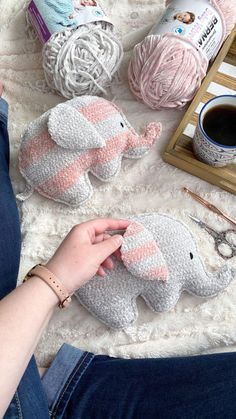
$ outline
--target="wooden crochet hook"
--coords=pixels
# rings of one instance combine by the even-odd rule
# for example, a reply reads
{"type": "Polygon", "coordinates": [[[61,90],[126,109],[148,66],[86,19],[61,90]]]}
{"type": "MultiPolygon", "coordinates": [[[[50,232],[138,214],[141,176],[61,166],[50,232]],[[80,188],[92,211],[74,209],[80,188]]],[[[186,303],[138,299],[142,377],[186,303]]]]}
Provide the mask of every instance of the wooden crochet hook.
{"type": "Polygon", "coordinates": [[[229,222],[235,226],[236,226],[236,220],[233,219],[227,215],[222,211],[218,209],[218,208],[201,197],[188,189],[185,187],[183,187],[182,190],[187,193],[194,199],[204,206],[206,207],[211,211],[215,213],[229,222]]]}

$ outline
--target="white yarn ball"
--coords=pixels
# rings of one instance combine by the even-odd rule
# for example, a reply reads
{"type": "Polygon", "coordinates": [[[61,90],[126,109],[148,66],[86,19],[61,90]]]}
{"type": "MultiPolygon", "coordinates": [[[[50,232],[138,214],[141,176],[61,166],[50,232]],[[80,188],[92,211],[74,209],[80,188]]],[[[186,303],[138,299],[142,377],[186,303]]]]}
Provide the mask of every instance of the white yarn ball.
{"type": "Polygon", "coordinates": [[[66,30],[62,32],[53,34],[45,45],[43,51],[43,66],[46,80],[49,86],[68,99],[80,95],[93,95],[105,93],[105,88],[111,84],[112,77],[119,68],[123,55],[123,49],[121,43],[114,33],[113,26],[105,22],[97,22],[80,26],[75,30],[66,30]]]}

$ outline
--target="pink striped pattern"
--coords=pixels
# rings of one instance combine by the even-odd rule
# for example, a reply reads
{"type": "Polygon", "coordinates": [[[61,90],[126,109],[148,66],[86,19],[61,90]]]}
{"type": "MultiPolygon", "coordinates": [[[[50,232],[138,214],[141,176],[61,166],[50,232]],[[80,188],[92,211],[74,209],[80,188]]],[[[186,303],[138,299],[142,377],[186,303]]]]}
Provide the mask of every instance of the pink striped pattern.
{"type": "MultiPolygon", "coordinates": [[[[123,153],[142,146],[146,147],[146,139],[133,135],[133,131],[129,134],[125,129],[121,134],[112,138],[107,141],[106,146],[100,149],[91,149],[80,154],[78,158],[71,163],[55,173],[44,183],[35,185],[36,190],[45,192],[49,191],[54,199],[65,193],[67,189],[71,188],[90,168],[93,168],[93,172],[96,173],[96,167],[98,167],[111,162],[123,153]]],[[[34,137],[21,147],[20,156],[20,166],[21,170],[27,170],[45,156],[51,150],[57,146],[47,131],[34,137]]],[[[116,107],[111,106],[109,102],[100,100],[100,107],[97,101],[84,107],[80,111],[88,118],[94,118],[93,122],[108,116],[108,112],[117,113],[116,107]]]]}
{"type": "Polygon", "coordinates": [[[152,255],[154,255],[159,252],[159,248],[154,240],[152,240],[147,242],[142,246],[138,247],[132,250],[128,250],[128,251],[122,253],[122,257],[124,262],[127,264],[132,264],[143,260],[152,255]]]}
{"type": "Polygon", "coordinates": [[[128,237],[133,236],[143,231],[144,231],[144,227],[140,224],[136,223],[131,223],[133,224],[130,224],[129,228],[126,230],[125,237],[128,237]]]}
{"type": "Polygon", "coordinates": [[[78,181],[80,177],[84,175],[84,173],[88,171],[90,167],[96,167],[97,164],[103,164],[113,160],[116,156],[120,154],[120,150],[124,147],[125,139],[125,134],[122,138],[120,135],[119,139],[116,137],[109,141],[108,142],[106,148],[96,149],[91,149],[87,151],[82,154],[71,164],[67,166],[61,170],[44,184],[40,185],[40,189],[45,190],[50,190],[54,198],[63,193],[69,188],[76,182],[78,181]]]}
{"type": "Polygon", "coordinates": [[[24,145],[24,143],[22,146],[20,150],[20,155],[19,159],[20,163],[20,167],[21,169],[25,169],[39,160],[51,150],[56,147],[56,143],[52,140],[48,132],[49,131],[46,131],[34,137],[24,145]]]}
{"type": "MultiPolygon", "coordinates": [[[[50,190],[54,199],[63,193],[69,188],[73,186],[79,179],[86,172],[92,167],[95,172],[96,167],[111,162],[125,150],[127,151],[129,149],[126,143],[127,139],[127,131],[107,141],[106,147],[99,149],[92,149],[88,150],[82,154],[71,164],[58,171],[53,177],[46,182],[40,185],[36,185],[36,190],[50,190]]],[[[133,148],[132,144],[128,144],[130,148],[133,148]]]]}
{"type": "Polygon", "coordinates": [[[97,123],[101,121],[106,119],[115,114],[117,114],[117,110],[115,106],[111,106],[111,104],[107,101],[102,100],[98,100],[98,101],[93,102],[90,104],[78,109],[81,114],[89,121],[92,123],[97,123]]]}
{"type": "Polygon", "coordinates": [[[136,222],[132,222],[127,229],[124,235],[124,241],[121,248],[121,256],[125,266],[132,274],[143,279],[150,280],[160,280],[167,281],[169,273],[162,254],[151,232],[145,228],[142,224],[136,222]]]}

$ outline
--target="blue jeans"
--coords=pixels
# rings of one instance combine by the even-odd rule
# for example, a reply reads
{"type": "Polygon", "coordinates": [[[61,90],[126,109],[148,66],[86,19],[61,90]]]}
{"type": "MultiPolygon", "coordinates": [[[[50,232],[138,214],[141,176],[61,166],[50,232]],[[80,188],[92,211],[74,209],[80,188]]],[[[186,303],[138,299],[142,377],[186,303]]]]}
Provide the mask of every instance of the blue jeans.
{"type": "MultiPolygon", "coordinates": [[[[191,357],[148,359],[134,359],[130,360],[113,358],[106,356],[96,356],[92,353],[84,352],[69,345],[63,345],[56,356],[51,366],[41,381],[34,358],[31,359],[14,397],[5,415],[4,419],[45,419],[50,417],[58,419],[192,419],[236,419],[236,353],[230,353],[191,357]]],[[[9,149],[7,129],[7,104],[0,98],[0,254],[0,292],[1,298],[12,290],[16,285],[20,253],[20,234],[18,214],[8,172],[9,164],[9,149]]]]}
{"type": "MultiPolygon", "coordinates": [[[[9,175],[9,141],[7,128],[8,110],[8,106],[6,102],[0,98],[0,299],[12,291],[16,286],[20,259],[21,239],[19,216],[9,175]]],[[[34,358],[32,358],[6,414],[4,418],[15,419],[19,418],[30,419],[35,418],[40,419],[49,418],[47,400],[42,388],[41,382],[37,367],[34,358]]]]}
{"type": "Polygon", "coordinates": [[[20,248],[20,234],[19,219],[13,192],[9,176],[9,144],[7,128],[7,103],[0,99],[0,223],[1,221],[0,233],[0,299],[10,292],[15,288],[19,266],[20,248]]]}
{"type": "Polygon", "coordinates": [[[236,419],[236,353],[208,355],[204,356],[171,358],[161,359],[119,359],[106,356],[95,356],[90,353],[78,353],[78,350],[68,345],[63,345],[42,381],[49,400],[50,410],[53,418],[74,419],[222,419],[236,419]]]}

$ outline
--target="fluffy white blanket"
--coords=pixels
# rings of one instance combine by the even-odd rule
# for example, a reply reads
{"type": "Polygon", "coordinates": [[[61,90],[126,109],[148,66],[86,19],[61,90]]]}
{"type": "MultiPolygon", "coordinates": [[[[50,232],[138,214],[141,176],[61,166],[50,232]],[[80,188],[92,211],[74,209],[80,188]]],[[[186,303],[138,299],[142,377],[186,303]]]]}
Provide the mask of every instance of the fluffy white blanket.
{"type": "MultiPolygon", "coordinates": [[[[129,92],[126,73],[127,64],[133,45],[146,35],[150,26],[160,15],[164,7],[164,0],[106,0],[107,9],[122,37],[126,52],[121,71],[120,81],[113,84],[110,92],[136,129],[141,130],[147,122],[162,121],[164,130],[163,135],[151,153],[141,161],[124,161],[122,171],[114,182],[107,184],[95,181],[97,187],[93,199],[85,206],[73,210],[45,199],[36,194],[22,204],[22,236],[23,240],[20,278],[33,265],[50,257],[56,247],[72,225],[91,218],[104,216],[115,217],[123,217],[139,213],[156,211],[170,213],[187,223],[196,236],[201,255],[209,269],[217,269],[224,261],[215,253],[213,242],[209,236],[188,221],[187,213],[192,213],[204,219],[215,228],[222,229],[228,227],[227,223],[182,194],[180,187],[187,186],[235,217],[235,196],[205,182],[163,162],[161,155],[184,112],[175,111],[155,112],[135,100],[129,92]]],[[[234,280],[228,289],[216,298],[207,301],[184,295],[172,312],[160,314],[152,313],[142,301],[138,302],[140,317],[135,325],[124,331],[110,330],[93,317],[75,300],[68,311],[59,311],[55,314],[41,340],[37,350],[38,361],[42,366],[46,366],[61,344],[67,342],[86,350],[123,357],[146,357],[184,355],[226,350],[233,350],[236,342],[236,283],[234,280]]],[[[11,166],[12,179],[16,192],[24,190],[24,184],[17,167],[17,157],[21,134],[29,122],[64,99],[51,93],[45,84],[41,64],[41,44],[32,38],[32,34],[26,24],[24,8],[27,4],[22,0],[0,0],[0,77],[5,83],[5,96],[10,105],[10,118],[9,125],[12,157],[11,166]]]]}

